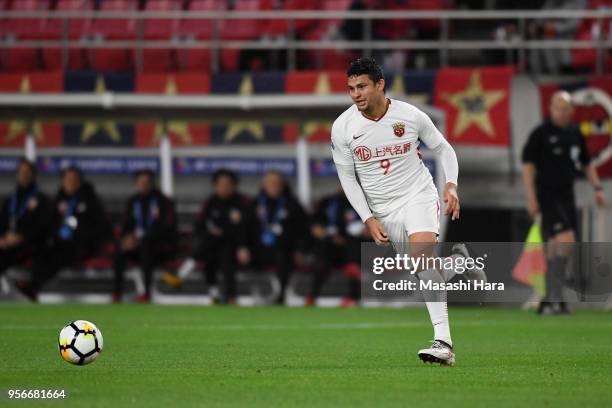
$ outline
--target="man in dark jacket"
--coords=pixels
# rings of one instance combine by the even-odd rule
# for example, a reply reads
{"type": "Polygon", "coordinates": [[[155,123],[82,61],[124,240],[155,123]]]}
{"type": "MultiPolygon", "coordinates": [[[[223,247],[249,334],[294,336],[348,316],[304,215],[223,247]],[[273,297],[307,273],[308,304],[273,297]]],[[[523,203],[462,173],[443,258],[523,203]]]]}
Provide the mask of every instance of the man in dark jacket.
{"type": "Polygon", "coordinates": [[[153,171],[148,170],[141,170],[135,174],[135,180],[136,194],[130,197],[125,210],[121,233],[114,264],[115,272],[115,284],[113,298],[115,302],[121,301],[125,268],[129,260],[135,261],[139,266],[144,276],[145,294],[140,294],[138,300],[142,302],[148,302],[150,298],[153,271],[158,264],[172,255],[175,245],[177,236],[174,203],[155,187],[153,171]]]}
{"type": "Polygon", "coordinates": [[[251,252],[248,246],[249,242],[249,233],[253,226],[254,216],[250,200],[236,191],[238,180],[236,174],[229,170],[221,169],[213,174],[212,179],[214,187],[214,193],[203,203],[202,208],[194,227],[195,241],[194,257],[186,260],[180,268],[176,277],[165,275],[165,282],[176,286],[195,268],[195,259],[204,261],[204,265],[209,293],[214,302],[221,300],[225,303],[234,304],[236,299],[236,271],[241,266],[245,266],[251,261],[251,252]],[[224,288],[223,297],[219,291],[217,276],[219,272],[223,276],[224,288]]]}
{"type": "Polygon", "coordinates": [[[299,261],[301,251],[306,247],[308,235],[308,217],[300,204],[291,192],[280,172],[272,170],[265,175],[262,184],[262,189],[256,200],[256,212],[259,226],[256,255],[257,264],[262,267],[275,267],[281,286],[281,292],[275,303],[284,304],[286,287],[294,266],[294,261],[299,261]]]}
{"type": "Polygon", "coordinates": [[[28,283],[22,283],[18,286],[31,300],[36,300],[39,290],[63,268],[73,266],[94,255],[102,245],[107,242],[111,234],[111,228],[100,200],[91,184],[84,181],[81,171],[76,167],[68,167],[62,172],[60,189],[53,203],[49,229],[49,236],[46,246],[35,258],[33,266],[33,279],[28,283]]]}
{"type": "Polygon", "coordinates": [[[36,168],[34,164],[25,159],[21,159],[18,164],[17,171],[17,185],[13,193],[3,201],[0,213],[0,276],[11,266],[23,263],[40,251],[45,242],[49,217],[50,203],[48,198],[38,188],[36,181],[36,168]]]}
{"type": "Polygon", "coordinates": [[[314,276],[311,292],[306,301],[306,305],[314,305],[322,287],[333,268],[340,268],[349,281],[348,295],[342,301],[341,306],[351,306],[356,304],[360,297],[360,259],[361,251],[360,246],[362,240],[370,240],[363,223],[348,201],[345,195],[341,190],[333,194],[323,198],[316,207],[311,228],[311,233],[313,237],[312,250],[314,257],[312,267],[314,276]]]}

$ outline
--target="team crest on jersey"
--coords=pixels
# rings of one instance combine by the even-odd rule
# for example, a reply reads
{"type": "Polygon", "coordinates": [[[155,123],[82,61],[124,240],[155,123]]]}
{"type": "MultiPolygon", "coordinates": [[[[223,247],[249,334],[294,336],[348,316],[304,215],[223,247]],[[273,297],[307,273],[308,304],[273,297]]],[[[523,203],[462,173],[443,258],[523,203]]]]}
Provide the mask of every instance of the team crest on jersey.
{"type": "Polygon", "coordinates": [[[372,153],[370,149],[368,147],[364,146],[359,146],[354,149],[354,151],[355,155],[362,161],[366,161],[370,159],[372,157],[372,153]]]}
{"type": "Polygon", "coordinates": [[[394,132],[394,133],[397,137],[401,137],[404,135],[405,131],[405,123],[399,122],[397,122],[392,125],[394,132]]]}

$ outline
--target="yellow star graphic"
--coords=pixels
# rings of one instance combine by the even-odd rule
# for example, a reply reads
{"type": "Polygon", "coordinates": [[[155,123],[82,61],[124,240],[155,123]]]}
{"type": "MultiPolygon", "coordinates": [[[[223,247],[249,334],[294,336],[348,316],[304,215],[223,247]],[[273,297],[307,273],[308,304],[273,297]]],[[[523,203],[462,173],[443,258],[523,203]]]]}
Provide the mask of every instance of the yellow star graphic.
{"type": "Polygon", "coordinates": [[[318,95],[323,95],[330,94],[331,90],[331,86],[329,78],[327,74],[328,73],[321,73],[318,78],[315,86],[314,93],[318,95]]]}
{"type": "MultiPolygon", "coordinates": [[[[164,129],[163,125],[160,121],[156,123],[154,131],[154,141],[159,142],[166,131],[170,134],[174,134],[185,144],[192,144],[192,137],[190,133],[188,123],[183,121],[169,121],[167,124],[167,129],[164,129]]],[[[178,94],[178,88],[176,84],[174,76],[170,75],[166,84],[164,92],[165,95],[174,95],[178,94]]]]}
{"type": "MultiPolygon", "coordinates": [[[[81,134],[81,142],[87,143],[101,128],[111,140],[115,142],[119,142],[121,138],[120,133],[115,121],[110,120],[94,120],[86,121],[81,134]]],[[[106,92],[106,88],[103,76],[99,75],[97,76],[94,92],[97,94],[102,94],[106,92]]]]}
{"type": "MultiPolygon", "coordinates": [[[[262,122],[258,121],[237,121],[235,122],[231,122],[226,131],[224,138],[225,142],[232,142],[238,135],[244,131],[249,133],[257,140],[261,141],[264,137],[264,130],[262,122]]],[[[254,89],[252,79],[249,74],[245,74],[240,85],[239,90],[239,95],[253,95],[254,89]]]]}
{"type": "Polygon", "coordinates": [[[255,139],[260,141],[263,140],[264,135],[264,131],[263,126],[261,122],[249,121],[237,121],[235,122],[231,122],[227,130],[224,138],[226,142],[231,142],[241,133],[245,131],[251,134],[255,139]]]}
{"type": "MultiPolygon", "coordinates": [[[[318,131],[323,129],[324,130],[331,131],[331,123],[323,121],[309,121],[304,123],[302,130],[302,135],[307,138],[308,138],[318,131]]],[[[331,93],[331,86],[329,78],[327,73],[322,73],[318,76],[316,86],[315,84],[314,94],[319,95],[327,95],[331,93]]]]}
{"type": "Polygon", "coordinates": [[[446,100],[458,110],[459,114],[456,120],[454,128],[454,137],[459,138],[469,126],[473,124],[480,128],[490,138],[494,138],[494,131],[489,112],[490,109],[502,100],[506,96],[506,92],[502,90],[496,90],[484,91],[481,84],[480,73],[475,69],[470,78],[467,88],[460,92],[443,95],[443,99],[446,100]]]}
{"type": "MultiPolygon", "coordinates": [[[[6,143],[10,143],[28,131],[28,122],[21,120],[15,120],[10,122],[9,121],[8,129],[4,139],[6,143]]],[[[36,140],[40,141],[44,139],[44,134],[42,126],[39,121],[33,121],[31,129],[32,134],[36,140]]],[[[25,75],[22,78],[19,89],[20,93],[28,94],[31,93],[31,85],[29,76],[25,75]]]]}

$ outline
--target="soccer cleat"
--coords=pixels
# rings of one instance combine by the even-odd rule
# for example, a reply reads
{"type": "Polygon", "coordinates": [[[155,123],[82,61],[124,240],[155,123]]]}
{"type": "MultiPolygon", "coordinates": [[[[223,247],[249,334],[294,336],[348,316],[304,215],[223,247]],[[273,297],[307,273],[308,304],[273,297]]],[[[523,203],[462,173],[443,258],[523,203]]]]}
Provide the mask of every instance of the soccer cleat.
{"type": "Polygon", "coordinates": [[[38,302],[38,293],[34,286],[31,282],[25,281],[18,281],[15,283],[15,287],[20,291],[22,295],[26,296],[30,301],[34,302],[38,302]]]}
{"type": "Polygon", "coordinates": [[[211,285],[208,290],[208,294],[211,300],[211,304],[220,304],[222,299],[221,298],[221,294],[219,288],[215,285],[211,285]]]}
{"type": "Polygon", "coordinates": [[[161,278],[164,283],[169,286],[175,287],[176,288],[180,288],[183,282],[182,281],[179,277],[169,272],[165,271],[162,274],[161,278]]]}
{"type": "MultiPolygon", "coordinates": [[[[487,278],[486,274],[483,269],[474,266],[474,267],[464,272],[463,275],[466,279],[472,282],[480,282],[485,283],[487,282],[487,278]]],[[[452,248],[452,253],[461,255],[465,258],[471,258],[466,244],[464,243],[455,243],[452,248]]]]}
{"type": "Polygon", "coordinates": [[[455,354],[453,350],[452,346],[443,341],[439,340],[433,340],[431,347],[424,349],[418,351],[418,356],[425,364],[426,362],[433,363],[438,363],[441,365],[454,366],[455,362],[455,354]]]}
{"type": "Polygon", "coordinates": [[[304,306],[308,307],[312,307],[316,305],[316,300],[314,296],[312,295],[308,295],[305,300],[304,305],[304,306]]]}
{"type": "Polygon", "coordinates": [[[357,306],[357,302],[355,299],[348,297],[344,297],[341,302],[340,305],[341,308],[349,308],[357,306]]]}

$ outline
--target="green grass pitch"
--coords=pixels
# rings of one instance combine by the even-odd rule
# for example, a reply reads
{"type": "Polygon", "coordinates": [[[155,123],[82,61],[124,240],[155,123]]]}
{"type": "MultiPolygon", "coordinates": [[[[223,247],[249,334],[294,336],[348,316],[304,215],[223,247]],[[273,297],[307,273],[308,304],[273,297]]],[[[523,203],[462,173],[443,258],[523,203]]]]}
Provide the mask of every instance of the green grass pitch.
{"type": "Polygon", "coordinates": [[[514,309],[450,307],[451,326],[457,354],[457,365],[453,368],[425,365],[417,359],[416,352],[432,338],[432,332],[426,309],[336,309],[204,307],[165,307],[141,305],[94,306],[72,305],[0,305],[0,406],[40,406],[110,407],[193,406],[375,406],[448,407],[500,406],[563,407],[611,406],[612,402],[612,313],[599,311],[580,311],[570,316],[541,317],[514,309]],[[57,350],[57,335],[64,324],[77,319],[92,320],[104,334],[105,349],[98,360],[89,366],[72,366],[62,361],[57,350]],[[67,389],[68,397],[61,402],[9,401],[5,395],[10,388],[29,389],[67,389]]]}

